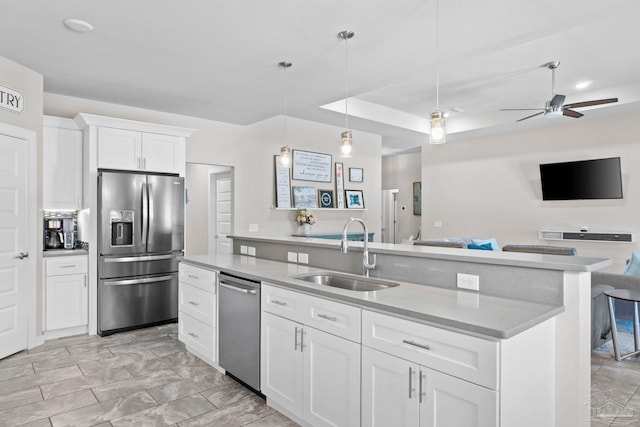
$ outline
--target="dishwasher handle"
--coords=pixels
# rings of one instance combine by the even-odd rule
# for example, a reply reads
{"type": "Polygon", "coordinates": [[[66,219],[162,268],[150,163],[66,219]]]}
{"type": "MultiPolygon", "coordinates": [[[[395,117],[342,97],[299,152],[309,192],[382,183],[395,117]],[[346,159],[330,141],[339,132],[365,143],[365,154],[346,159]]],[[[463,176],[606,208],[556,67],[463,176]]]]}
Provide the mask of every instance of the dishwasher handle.
{"type": "Polygon", "coordinates": [[[241,287],[239,287],[229,284],[220,282],[220,287],[245,294],[254,295],[258,294],[256,289],[249,289],[241,287]]]}

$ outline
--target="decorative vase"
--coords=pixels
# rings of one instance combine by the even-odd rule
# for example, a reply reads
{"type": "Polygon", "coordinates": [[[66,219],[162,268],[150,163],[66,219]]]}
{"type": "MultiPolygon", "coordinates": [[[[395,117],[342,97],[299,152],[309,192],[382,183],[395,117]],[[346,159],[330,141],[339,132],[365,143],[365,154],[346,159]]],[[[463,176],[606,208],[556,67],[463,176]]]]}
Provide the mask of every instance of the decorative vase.
{"type": "Polygon", "coordinates": [[[311,233],[311,224],[303,224],[303,234],[308,235],[311,233]]]}

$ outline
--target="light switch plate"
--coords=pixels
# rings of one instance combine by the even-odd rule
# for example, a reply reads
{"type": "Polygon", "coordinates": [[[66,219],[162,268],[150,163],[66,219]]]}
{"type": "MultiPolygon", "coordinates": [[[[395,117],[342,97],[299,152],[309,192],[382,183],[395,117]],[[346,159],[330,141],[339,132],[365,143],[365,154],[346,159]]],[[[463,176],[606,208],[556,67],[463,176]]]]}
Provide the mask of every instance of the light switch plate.
{"type": "Polygon", "coordinates": [[[479,276],[475,275],[461,273],[457,273],[457,287],[470,290],[479,291],[479,276]]]}
{"type": "Polygon", "coordinates": [[[240,248],[240,253],[246,255],[247,253],[247,246],[245,245],[241,245],[240,248]]]}
{"type": "Polygon", "coordinates": [[[287,254],[287,258],[288,262],[297,263],[298,261],[298,254],[295,252],[288,252],[287,254]]]}
{"type": "Polygon", "coordinates": [[[256,256],[256,248],[254,247],[247,247],[248,251],[247,252],[249,256],[256,256]]]}
{"type": "Polygon", "coordinates": [[[309,262],[309,257],[307,253],[298,253],[298,262],[302,264],[308,264],[309,262]]]}

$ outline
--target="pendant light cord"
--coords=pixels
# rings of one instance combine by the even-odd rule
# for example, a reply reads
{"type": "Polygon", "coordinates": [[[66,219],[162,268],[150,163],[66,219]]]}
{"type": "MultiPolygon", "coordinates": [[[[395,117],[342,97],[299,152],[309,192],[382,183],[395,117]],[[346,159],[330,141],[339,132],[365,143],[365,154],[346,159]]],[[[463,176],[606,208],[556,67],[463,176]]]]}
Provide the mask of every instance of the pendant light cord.
{"type": "Polygon", "coordinates": [[[345,38],[345,130],[349,130],[348,123],[348,100],[349,80],[348,57],[348,42],[349,36],[348,38],[348,34],[345,38]]]}
{"type": "Polygon", "coordinates": [[[436,110],[439,111],[439,79],[440,75],[439,64],[439,2],[440,1],[436,0],[436,35],[435,39],[436,43],[436,51],[435,55],[436,61],[436,110]]]}

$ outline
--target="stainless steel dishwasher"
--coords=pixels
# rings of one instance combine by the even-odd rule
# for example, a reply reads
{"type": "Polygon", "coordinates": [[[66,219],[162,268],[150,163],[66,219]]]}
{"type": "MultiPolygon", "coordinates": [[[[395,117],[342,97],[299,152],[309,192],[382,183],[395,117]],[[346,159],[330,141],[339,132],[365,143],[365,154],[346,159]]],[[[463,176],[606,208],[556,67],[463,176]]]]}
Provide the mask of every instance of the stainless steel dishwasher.
{"type": "Polygon", "coordinates": [[[229,374],[259,392],[260,390],[260,282],[222,272],[219,275],[219,364],[229,374]]]}

